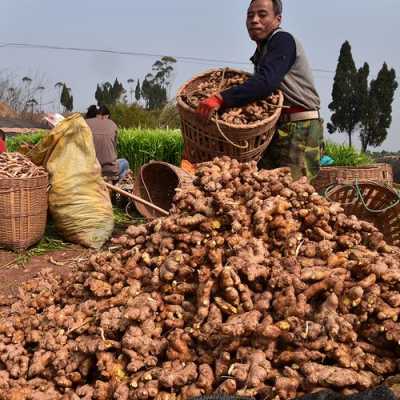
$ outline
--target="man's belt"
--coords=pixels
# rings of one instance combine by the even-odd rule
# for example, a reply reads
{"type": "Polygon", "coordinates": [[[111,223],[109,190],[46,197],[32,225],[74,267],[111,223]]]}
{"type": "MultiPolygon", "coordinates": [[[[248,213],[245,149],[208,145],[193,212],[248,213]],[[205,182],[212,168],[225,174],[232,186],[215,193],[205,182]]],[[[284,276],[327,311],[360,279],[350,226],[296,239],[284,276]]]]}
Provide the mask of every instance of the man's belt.
{"type": "Polygon", "coordinates": [[[287,112],[281,114],[280,120],[283,122],[294,122],[299,121],[310,120],[319,119],[320,115],[319,111],[302,111],[300,112],[295,112],[291,113],[287,112]]]}

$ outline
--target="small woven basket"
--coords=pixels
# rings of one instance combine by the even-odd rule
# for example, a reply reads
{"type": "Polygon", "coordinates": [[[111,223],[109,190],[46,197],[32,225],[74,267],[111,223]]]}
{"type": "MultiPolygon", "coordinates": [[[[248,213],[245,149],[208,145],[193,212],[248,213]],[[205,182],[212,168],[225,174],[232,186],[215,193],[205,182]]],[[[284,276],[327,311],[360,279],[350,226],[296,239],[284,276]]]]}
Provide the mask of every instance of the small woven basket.
{"type": "Polygon", "coordinates": [[[39,241],[43,236],[45,230],[47,218],[48,198],[47,188],[48,184],[48,174],[37,177],[27,178],[4,178],[0,179],[0,246],[6,248],[16,251],[24,250],[39,241]]]}
{"type": "Polygon", "coordinates": [[[373,223],[384,235],[386,242],[392,245],[400,247],[400,197],[397,191],[393,188],[381,183],[366,181],[357,181],[352,184],[343,184],[333,185],[326,190],[325,195],[328,200],[340,203],[344,209],[347,215],[354,215],[358,218],[373,223]]]}
{"type": "Polygon", "coordinates": [[[393,182],[393,171],[391,165],[384,163],[380,163],[359,167],[333,166],[321,167],[319,174],[313,181],[314,186],[318,192],[322,192],[329,186],[336,183],[340,184],[343,183],[351,183],[357,180],[372,181],[380,182],[389,184],[393,182]]]}
{"type": "MultiPolygon", "coordinates": [[[[275,112],[267,119],[250,124],[242,125],[236,125],[217,120],[205,121],[199,118],[194,109],[189,106],[182,100],[182,96],[188,93],[194,92],[202,82],[206,80],[210,74],[216,71],[223,71],[223,69],[213,70],[206,72],[193,78],[181,87],[177,95],[177,108],[179,112],[181,120],[181,125],[184,141],[184,158],[193,163],[198,163],[212,160],[213,158],[226,155],[236,159],[241,162],[258,161],[270,143],[275,132],[277,123],[280,116],[284,98],[282,93],[279,92],[280,99],[275,112]]],[[[250,76],[247,72],[233,69],[225,69],[225,71],[231,71],[250,76]]]]}
{"type": "MultiPolygon", "coordinates": [[[[176,188],[181,187],[192,182],[194,176],[189,174],[180,168],[165,162],[153,161],[142,166],[139,170],[135,179],[133,194],[167,211],[171,208],[176,188]]],[[[134,203],[137,209],[145,218],[149,220],[163,216],[162,214],[150,207],[136,201],[134,203]]]]}

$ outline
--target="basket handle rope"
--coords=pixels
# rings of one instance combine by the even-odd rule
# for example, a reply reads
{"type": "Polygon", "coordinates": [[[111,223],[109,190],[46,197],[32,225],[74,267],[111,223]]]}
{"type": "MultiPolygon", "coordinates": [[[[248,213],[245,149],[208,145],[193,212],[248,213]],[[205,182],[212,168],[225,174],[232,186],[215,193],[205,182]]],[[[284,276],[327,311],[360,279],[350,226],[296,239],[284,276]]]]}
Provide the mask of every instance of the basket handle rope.
{"type": "Polygon", "coordinates": [[[150,202],[154,204],[154,203],[152,199],[146,184],[143,176],[143,166],[140,170],[140,172],[141,180],[145,189],[147,195],[150,202]]]}
{"type": "Polygon", "coordinates": [[[220,126],[220,124],[217,116],[216,114],[215,119],[216,125],[218,130],[221,135],[228,143],[237,148],[242,149],[247,149],[249,146],[249,144],[247,140],[245,141],[245,145],[240,145],[234,142],[227,137],[222,130],[220,126]]]}
{"type": "MultiPolygon", "coordinates": [[[[381,209],[371,209],[367,204],[361,190],[358,179],[357,178],[353,184],[342,185],[345,187],[350,187],[354,189],[357,195],[358,200],[359,199],[366,210],[371,213],[377,213],[375,214],[383,213],[397,206],[400,202],[400,196],[399,192],[395,191],[398,199],[391,204],[381,209]]],[[[333,201],[330,198],[330,190],[337,185],[332,183],[325,191],[325,196],[329,201],[333,201]]],[[[364,181],[370,183],[375,183],[377,182],[371,181],[364,181]]],[[[344,205],[348,205],[353,203],[341,203],[344,205]]],[[[384,182],[383,186],[390,189],[384,182]]]]}
{"type": "MultiPolygon", "coordinates": [[[[217,128],[219,132],[224,139],[226,141],[233,146],[240,149],[247,149],[249,146],[248,140],[247,142],[246,140],[244,145],[240,145],[230,140],[222,130],[220,125],[220,121],[219,121],[217,112],[215,112],[215,120],[217,128]]],[[[220,82],[218,90],[219,94],[222,89],[223,85],[225,82],[225,75],[228,69],[229,68],[224,68],[222,72],[221,82],[220,82]]]]}

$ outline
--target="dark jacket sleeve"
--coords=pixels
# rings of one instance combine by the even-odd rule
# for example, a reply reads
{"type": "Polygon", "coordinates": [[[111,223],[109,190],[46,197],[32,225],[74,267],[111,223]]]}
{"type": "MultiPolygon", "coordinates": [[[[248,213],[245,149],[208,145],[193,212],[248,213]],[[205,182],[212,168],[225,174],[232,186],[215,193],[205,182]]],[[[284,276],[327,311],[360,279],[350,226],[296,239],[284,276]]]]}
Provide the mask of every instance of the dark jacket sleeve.
{"type": "Polygon", "coordinates": [[[296,60],[296,44],[292,35],[286,32],[279,32],[273,36],[268,44],[268,52],[260,61],[258,71],[249,79],[245,83],[221,92],[221,95],[224,101],[224,108],[237,107],[241,107],[257,100],[264,99],[272,94],[279,86],[281,82],[296,60]]]}

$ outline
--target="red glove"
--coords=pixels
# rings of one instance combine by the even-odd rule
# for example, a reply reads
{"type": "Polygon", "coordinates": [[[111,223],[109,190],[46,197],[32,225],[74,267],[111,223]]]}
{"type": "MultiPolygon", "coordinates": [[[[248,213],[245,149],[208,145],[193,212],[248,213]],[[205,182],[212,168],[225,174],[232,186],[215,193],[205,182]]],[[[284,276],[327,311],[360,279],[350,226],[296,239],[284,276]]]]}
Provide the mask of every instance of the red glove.
{"type": "Polygon", "coordinates": [[[214,111],[218,111],[221,107],[223,104],[223,99],[219,96],[215,95],[206,99],[201,102],[200,103],[196,111],[201,117],[205,119],[209,119],[214,111]]]}
{"type": "Polygon", "coordinates": [[[8,151],[7,150],[5,141],[3,141],[3,140],[0,136],[0,153],[8,151]]]}

